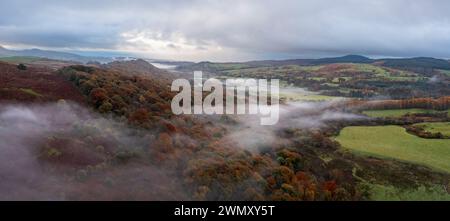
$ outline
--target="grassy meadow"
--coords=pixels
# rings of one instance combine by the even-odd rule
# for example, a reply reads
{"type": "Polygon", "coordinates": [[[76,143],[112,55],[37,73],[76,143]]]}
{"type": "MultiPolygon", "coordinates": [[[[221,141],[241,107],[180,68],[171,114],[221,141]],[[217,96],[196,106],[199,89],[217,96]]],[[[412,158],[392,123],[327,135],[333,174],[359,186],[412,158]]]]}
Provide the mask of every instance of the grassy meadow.
{"type": "Polygon", "coordinates": [[[397,126],[352,126],[344,128],[336,139],[344,148],[347,148],[357,153],[374,156],[382,158],[390,158],[398,160],[427,166],[439,171],[450,173],[450,161],[447,156],[450,156],[450,139],[425,139],[407,133],[404,128],[397,126]]]}
{"type": "Polygon", "coordinates": [[[401,117],[408,114],[428,113],[434,113],[439,112],[435,110],[423,109],[415,108],[411,108],[409,109],[398,109],[378,110],[368,110],[361,112],[364,114],[370,117],[401,117]]]}
{"type": "Polygon", "coordinates": [[[437,185],[429,187],[421,186],[416,189],[407,189],[397,188],[392,186],[388,186],[377,184],[370,184],[371,190],[371,200],[380,201],[425,201],[450,201],[450,194],[448,194],[444,187],[437,185]]]}
{"type": "Polygon", "coordinates": [[[42,58],[29,56],[14,56],[12,57],[4,57],[0,58],[0,61],[12,63],[28,63],[37,61],[42,60],[43,60],[42,58]]]}

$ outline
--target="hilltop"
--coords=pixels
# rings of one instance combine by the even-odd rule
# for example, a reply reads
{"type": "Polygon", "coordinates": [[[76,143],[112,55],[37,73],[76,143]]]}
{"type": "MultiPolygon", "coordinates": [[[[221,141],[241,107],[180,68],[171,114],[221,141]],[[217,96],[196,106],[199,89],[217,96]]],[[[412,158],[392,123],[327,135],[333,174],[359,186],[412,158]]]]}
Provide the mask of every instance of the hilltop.
{"type": "Polygon", "coordinates": [[[435,69],[450,70],[450,62],[446,60],[426,57],[406,58],[389,58],[373,59],[359,55],[348,55],[340,57],[335,57],[312,59],[300,59],[278,60],[266,60],[242,62],[210,62],[206,61],[190,64],[183,64],[178,67],[179,70],[200,70],[212,72],[217,71],[222,71],[234,69],[265,67],[274,67],[289,65],[309,66],[342,63],[367,64],[374,64],[386,67],[390,67],[404,69],[412,69],[421,71],[426,70],[435,69]]]}
{"type": "Polygon", "coordinates": [[[85,104],[86,99],[73,84],[72,84],[63,77],[54,73],[52,69],[48,67],[36,66],[27,66],[27,70],[19,70],[16,65],[4,62],[0,62],[0,68],[1,72],[0,79],[0,102],[10,101],[17,102],[33,102],[37,103],[57,101],[61,99],[69,100],[81,104],[85,104]]]}
{"type": "Polygon", "coordinates": [[[86,63],[90,61],[94,61],[105,62],[111,61],[111,58],[99,57],[92,57],[82,56],[77,54],[65,52],[56,51],[48,50],[44,50],[33,48],[34,49],[14,50],[10,50],[0,46],[0,57],[34,57],[52,59],[57,60],[70,61],[86,63]]]}
{"type": "Polygon", "coordinates": [[[123,61],[115,61],[99,66],[101,67],[118,71],[125,74],[130,75],[142,76],[146,76],[154,78],[159,78],[168,79],[171,75],[171,73],[167,71],[158,68],[146,61],[142,59],[135,59],[137,60],[123,61]]]}

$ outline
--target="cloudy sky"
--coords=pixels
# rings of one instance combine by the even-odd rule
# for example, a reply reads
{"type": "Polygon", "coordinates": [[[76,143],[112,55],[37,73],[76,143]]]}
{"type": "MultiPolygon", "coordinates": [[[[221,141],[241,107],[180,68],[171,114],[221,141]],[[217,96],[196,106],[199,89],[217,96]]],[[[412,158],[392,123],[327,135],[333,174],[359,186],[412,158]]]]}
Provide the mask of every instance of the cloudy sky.
{"type": "Polygon", "coordinates": [[[442,0],[301,0],[233,0],[213,1],[163,0],[159,1],[107,0],[92,1],[76,0],[1,0],[0,5],[0,45],[13,49],[34,47],[45,49],[63,50],[90,53],[127,53],[152,58],[183,60],[237,61],[242,60],[298,58],[358,54],[369,56],[407,57],[412,56],[428,56],[450,58],[450,1],[442,0]]]}

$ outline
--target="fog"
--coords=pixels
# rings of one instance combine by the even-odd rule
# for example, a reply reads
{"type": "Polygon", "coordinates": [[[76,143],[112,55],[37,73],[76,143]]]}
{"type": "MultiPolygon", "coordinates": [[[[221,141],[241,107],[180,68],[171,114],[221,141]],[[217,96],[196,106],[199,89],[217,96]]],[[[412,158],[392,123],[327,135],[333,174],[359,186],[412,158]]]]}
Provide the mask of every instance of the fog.
{"type": "MultiPolygon", "coordinates": [[[[187,190],[181,186],[182,181],[176,169],[151,161],[148,154],[157,139],[156,133],[146,130],[131,128],[125,123],[116,118],[97,114],[84,107],[70,103],[61,102],[41,105],[1,105],[0,110],[0,178],[0,200],[166,200],[189,199],[187,190]]],[[[239,148],[255,152],[282,140],[276,133],[285,128],[296,128],[312,130],[326,127],[328,121],[339,120],[349,121],[365,118],[361,116],[332,109],[339,101],[329,101],[325,102],[296,102],[280,105],[280,122],[272,126],[261,126],[259,115],[242,115],[232,116],[236,123],[228,125],[227,132],[222,139],[236,143],[239,148]]],[[[175,134],[174,141],[183,144],[197,142],[185,134],[175,134]]],[[[206,116],[216,124],[224,126],[213,116],[206,116]]]]}
{"type": "Polygon", "coordinates": [[[337,99],[338,100],[315,102],[308,102],[304,101],[298,102],[290,102],[280,105],[280,112],[279,121],[276,125],[270,126],[260,126],[259,115],[245,115],[237,116],[236,119],[239,123],[225,139],[231,139],[238,143],[242,147],[249,150],[258,151],[261,147],[265,147],[269,146],[280,139],[277,135],[277,131],[287,128],[294,128],[312,130],[317,130],[327,126],[327,122],[340,120],[349,121],[367,119],[365,116],[349,113],[334,109],[336,106],[345,101],[337,99]]]}
{"type": "Polygon", "coordinates": [[[0,200],[144,200],[163,200],[186,199],[184,192],[179,186],[176,176],[171,176],[173,171],[142,161],[138,157],[125,164],[118,164],[113,167],[109,167],[114,161],[114,156],[120,153],[138,153],[150,147],[153,134],[149,132],[129,128],[125,125],[113,119],[99,116],[80,106],[74,104],[61,103],[41,105],[0,105],[0,200]],[[92,146],[92,140],[99,140],[104,146],[92,146]],[[49,157],[55,153],[63,153],[58,157],[49,157]],[[54,145],[49,150],[48,145],[54,145]]]}
{"type": "Polygon", "coordinates": [[[435,75],[431,77],[428,81],[428,83],[432,84],[437,83],[441,81],[441,78],[439,76],[435,75]]]}

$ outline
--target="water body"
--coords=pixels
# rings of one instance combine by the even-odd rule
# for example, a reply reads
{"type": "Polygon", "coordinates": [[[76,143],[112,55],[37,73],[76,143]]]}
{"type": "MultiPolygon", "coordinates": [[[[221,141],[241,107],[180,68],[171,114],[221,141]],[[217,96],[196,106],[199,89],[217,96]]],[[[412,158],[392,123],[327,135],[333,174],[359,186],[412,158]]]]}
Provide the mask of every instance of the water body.
{"type": "Polygon", "coordinates": [[[151,64],[158,68],[167,70],[171,70],[176,68],[176,65],[171,65],[159,63],[152,63],[154,62],[150,63],[151,64]]]}

